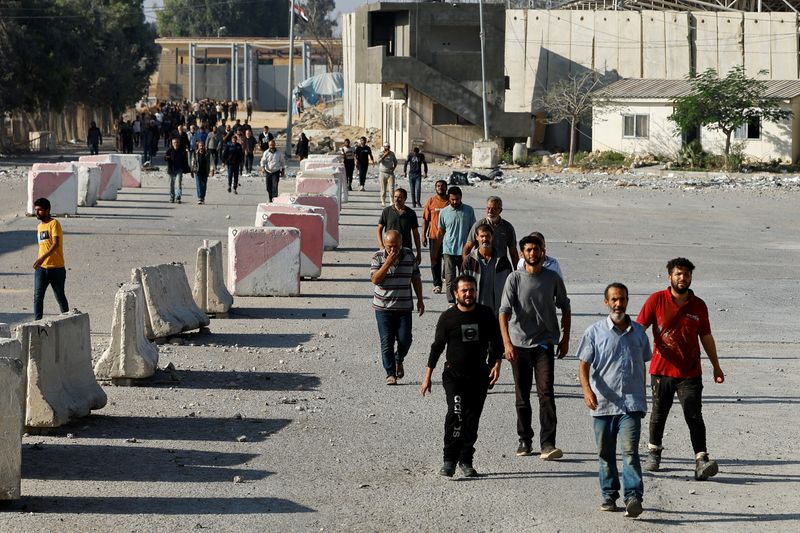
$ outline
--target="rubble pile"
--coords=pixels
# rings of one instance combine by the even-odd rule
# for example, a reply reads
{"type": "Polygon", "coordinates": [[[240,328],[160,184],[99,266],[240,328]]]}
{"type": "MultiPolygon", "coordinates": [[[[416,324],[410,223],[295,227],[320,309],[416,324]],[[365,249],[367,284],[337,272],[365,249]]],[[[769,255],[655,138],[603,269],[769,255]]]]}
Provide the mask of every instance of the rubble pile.
{"type": "Polygon", "coordinates": [[[324,154],[336,151],[348,137],[354,147],[358,140],[361,136],[367,137],[367,144],[375,150],[380,148],[382,144],[382,136],[379,128],[370,128],[364,129],[359,127],[342,124],[341,106],[330,103],[321,103],[316,106],[307,108],[293,126],[298,136],[302,131],[309,139],[309,153],[324,154]]]}

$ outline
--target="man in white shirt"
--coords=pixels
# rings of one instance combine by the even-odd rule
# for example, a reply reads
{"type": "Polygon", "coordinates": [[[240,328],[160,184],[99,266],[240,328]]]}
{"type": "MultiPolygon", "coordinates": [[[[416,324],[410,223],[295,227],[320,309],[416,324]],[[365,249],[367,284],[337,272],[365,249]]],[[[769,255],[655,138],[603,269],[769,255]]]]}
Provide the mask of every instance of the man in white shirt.
{"type": "Polygon", "coordinates": [[[284,175],[285,171],[285,156],[283,152],[276,147],[276,142],[274,139],[269,141],[268,149],[263,154],[259,165],[266,176],[266,187],[270,203],[278,194],[278,185],[280,177],[284,175]]]}

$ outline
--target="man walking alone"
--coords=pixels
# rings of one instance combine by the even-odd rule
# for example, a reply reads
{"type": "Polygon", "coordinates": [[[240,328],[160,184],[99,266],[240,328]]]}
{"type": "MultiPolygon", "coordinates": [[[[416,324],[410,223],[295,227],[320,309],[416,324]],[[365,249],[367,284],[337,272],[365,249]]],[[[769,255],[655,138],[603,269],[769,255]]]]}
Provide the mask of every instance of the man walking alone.
{"type": "Polygon", "coordinates": [[[34,213],[39,222],[37,226],[38,258],[32,265],[35,272],[34,301],[34,320],[40,320],[43,316],[43,305],[45,293],[48,286],[52,286],[54,294],[58,303],[61,313],[66,313],[69,309],[68,301],[65,295],[65,283],[66,273],[63,248],[63,233],[60,223],[50,216],[51,204],[46,198],[40,198],[34,201],[34,213]]]}
{"type": "Polygon", "coordinates": [[[270,203],[278,194],[278,186],[280,178],[285,173],[285,157],[283,152],[277,148],[274,138],[268,145],[268,150],[263,153],[260,163],[261,168],[265,174],[266,187],[268,194],[270,203]]]}

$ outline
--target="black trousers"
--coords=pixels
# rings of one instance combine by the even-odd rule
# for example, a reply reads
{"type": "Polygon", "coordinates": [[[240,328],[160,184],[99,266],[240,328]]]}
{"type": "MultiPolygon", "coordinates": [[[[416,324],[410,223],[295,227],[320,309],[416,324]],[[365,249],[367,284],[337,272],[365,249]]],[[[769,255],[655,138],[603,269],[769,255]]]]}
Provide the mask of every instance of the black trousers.
{"type": "Polygon", "coordinates": [[[246,172],[251,173],[253,165],[254,155],[253,153],[246,153],[245,156],[245,166],[246,172]]]}
{"type": "Polygon", "coordinates": [[[344,166],[348,188],[348,190],[352,190],[352,183],[355,165],[355,161],[351,160],[344,160],[344,166]]]}
{"type": "Polygon", "coordinates": [[[517,358],[512,364],[513,374],[515,383],[517,422],[517,429],[520,440],[531,443],[534,434],[532,427],[532,411],[530,396],[534,378],[539,402],[540,440],[543,449],[548,446],[555,446],[557,421],[556,408],[554,398],[554,348],[550,346],[546,349],[541,347],[527,348],[516,347],[517,358]]]}
{"type": "Polygon", "coordinates": [[[266,177],[266,188],[268,193],[269,201],[272,202],[275,197],[278,196],[278,187],[280,176],[280,170],[275,172],[267,172],[266,177]]]}
{"type": "Polygon", "coordinates": [[[359,174],[359,185],[363,187],[365,184],[367,176],[368,168],[369,164],[358,164],[359,174]]]}
{"type": "Polygon", "coordinates": [[[684,417],[689,429],[690,437],[695,454],[707,451],[706,436],[706,430],[702,414],[702,392],[703,386],[701,377],[681,379],[667,376],[651,375],[652,407],[649,428],[649,443],[661,447],[666,422],[676,394],[683,409],[684,417]]]}
{"type": "Polygon", "coordinates": [[[446,394],[447,404],[447,411],[444,427],[444,440],[443,457],[444,461],[472,463],[475,450],[474,445],[477,440],[479,423],[487,394],[489,369],[484,365],[479,365],[473,369],[463,370],[456,370],[449,363],[445,363],[445,367],[442,377],[442,384],[446,394]]]}

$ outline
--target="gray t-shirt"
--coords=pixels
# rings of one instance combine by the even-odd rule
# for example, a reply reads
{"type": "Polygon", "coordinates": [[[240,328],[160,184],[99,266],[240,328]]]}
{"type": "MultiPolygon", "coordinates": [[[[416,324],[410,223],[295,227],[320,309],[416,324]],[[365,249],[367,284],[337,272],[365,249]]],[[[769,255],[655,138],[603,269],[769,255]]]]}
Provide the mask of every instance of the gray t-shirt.
{"type": "Polygon", "coordinates": [[[536,274],[531,274],[526,271],[516,270],[508,276],[505,284],[499,312],[509,316],[509,334],[514,347],[530,348],[540,345],[556,345],[560,340],[560,331],[556,308],[563,312],[570,311],[570,301],[563,281],[555,272],[543,268],[536,274]]]}

